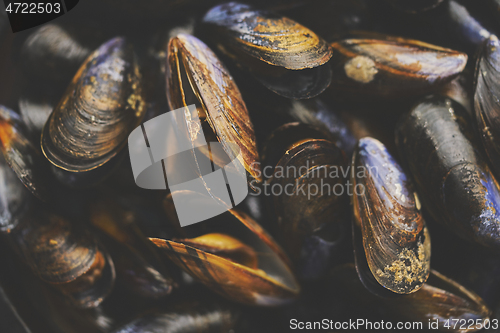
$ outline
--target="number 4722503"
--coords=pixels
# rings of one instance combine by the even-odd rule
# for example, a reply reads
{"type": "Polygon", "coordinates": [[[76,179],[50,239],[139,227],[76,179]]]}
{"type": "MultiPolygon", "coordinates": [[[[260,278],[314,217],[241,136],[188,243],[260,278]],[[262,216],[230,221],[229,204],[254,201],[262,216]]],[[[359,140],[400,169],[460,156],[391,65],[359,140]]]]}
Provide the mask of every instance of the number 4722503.
{"type": "Polygon", "coordinates": [[[20,14],[40,14],[45,13],[49,14],[53,13],[57,14],[61,12],[61,4],[57,2],[55,3],[9,3],[5,11],[9,13],[20,14]]]}
{"type": "Polygon", "coordinates": [[[491,328],[494,329],[498,329],[499,326],[498,319],[487,319],[483,321],[482,319],[475,319],[477,320],[471,319],[449,319],[445,321],[443,326],[448,329],[458,330],[479,329],[483,329],[483,328],[487,329],[491,328]]]}

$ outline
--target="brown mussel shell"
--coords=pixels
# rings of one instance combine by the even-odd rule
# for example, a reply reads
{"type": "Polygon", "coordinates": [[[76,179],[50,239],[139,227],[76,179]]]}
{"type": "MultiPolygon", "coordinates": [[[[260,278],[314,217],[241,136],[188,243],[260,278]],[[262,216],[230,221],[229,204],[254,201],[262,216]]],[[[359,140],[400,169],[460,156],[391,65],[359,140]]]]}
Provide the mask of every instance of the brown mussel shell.
{"type": "Polygon", "coordinates": [[[469,117],[461,105],[448,98],[440,96],[431,96],[419,102],[409,113],[402,117],[396,129],[396,142],[400,155],[413,175],[422,204],[432,215],[435,220],[443,222],[449,229],[464,238],[492,248],[498,249],[500,245],[500,187],[478,149],[469,117]]]}
{"type": "Polygon", "coordinates": [[[142,233],[137,224],[136,217],[133,211],[127,209],[114,200],[102,198],[100,200],[92,204],[90,210],[90,217],[92,225],[96,227],[111,238],[107,246],[114,259],[117,275],[120,274],[120,280],[125,282],[127,288],[140,296],[151,298],[160,298],[170,294],[176,285],[169,273],[168,268],[164,265],[156,251],[155,247],[142,233]]]}
{"type": "Polygon", "coordinates": [[[235,2],[231,2],[214,7],[208,11],[202,22],[207,26],[208,38],[214,41],[220,51],[236,61],[238,66],[250,71],[257,80],[269,89],[280,95],[289,98],[304,99],[316,96],[322,92],[329,86],[331,78],[331,68],[326,64],[332,55],[332,51],[328,43],[309,29],[290,19],[266,11],[256,10],[248,5],[235,2]]]}
{"type": "Polygon", "coordinates": [[[95,169],[106,163],[120,151],[126,143],[128,135],[139,123],[143,117],[146,109],[143,101],[141,83],[141,75],[131,46],[122,38],[114,38],[101,46],[88,57],[77,72],[59,103],[50,116],[43,130],[41,140],[43,153],[54,166],[70,172],[82,172],[95,169]]]}
{"type": "MultiPolygon", "coordinates": [[[[204,120],[209,126],[226,153],[230,156],[237,157],[252,178],[260,182],[259,172],[259,162],[254,131],[247,109],[239,90],[228,71],[213,52],[201,41],[192,35],[180,34],[171,39],[168,46],[167,67],[167,99],[172,110],[193,104],[197,106],[200,120],[204,120]],[[242,153],[235,151],[231,144],[236,144],[242,153]]],[[[186,120],[191,120],[190,115],[186,114],[186,120]]],[[[193,136],[202,132],[200,128],[193,136]]]]}
{"type": "Polygon", "coordinates": [[[23,218],[16,229],[12,230],[11,237],[14,248],[37,276],[55,287],[68,296],[70,301],[77,306],[86,308],[98,306],[110,292],[114,284],[115,274],[113,261],[105,249],[99,245],[96,241],[87,231],[79,229],[72,225],[64,217],[43,209],[32,209],[23,218]]]}
{"type": "Polygon", "coordinates": [[[203,22],[211,26],[224,41],[224,45],[239,52],[243,52],[268,64],[294,70],[299,70],[307,68],[313,68],[324,64],[330,59],[332,52],[327,42],[313,32],[293,20],[264,11],[254,10],[251,6],[234,2],[230,2],[213,8],[203,17],[203,22]]]}
{"type": "Polygon", "coordinates": [[[486,152],[497,175],[500,175],[500,44],[498,38],[493,34],[484,44],[479,55],[476,67],[474,90],[474,103],[475,117],[482,142],[486,152]]]}
{"type": "Polygon", "coordinates": [[[450,81],[464,70],[467,60],[467,54],[414,40],[375,34],[374,38],[356,39],[347,39],[332,43],[333,53],[331,64],[333,72],[331,87],[339,93],[360,94],[374,98],[400,98],[424,94],[450,81]]]}
{"type": "Polygon", "coordinates": [[[328,266],[331,259],[331,252],[347,233],[343,224],[347,210],[346,181],[344,174],[346,170],[347,162],[343,151],[330,141],[322,138],[322,133],[304,124],[291,123],[278,128],[270,139],[266,149],[266,156],[269,155],[269,164],[275,159],[281,157],[274,166],[274,171],[265,194],[271,196],[276,218],[273,222],[277,234],[285,249],[295,264],[302,277],[309,277],[321,275],[328,266]],[[305,250],[310,249],[311,253],[305,250]]]}
{"type": "Polygon", "coordinates": [[[410,294],[421,288],[429,276],[430,262],[430,236],[420,211],[420,203],[410,180],[390,154],[382,143],[375,139],[367,137],[360,140],[353,156],[352,168],[351,172],[354,191],[352,202],[354,212],[353,227],[354,233],[361,233],[364,251],[370,271],[379,284],[393,292],[400,294],[410,294]]]}
{"type": "Polygon", "coordinates": [[[0,148],[8,164],[12,169],[24,185],[38,198],[44,201],[50,201],[50,178],[46,162],[36,146],[31,141],[21,118],[17,113],[5,107],[0,105],[0,148]]]}
{"type": "Polygon", "coordinates": [[[479,330],[481,327],[475,325],[477,321],[485,324],[489,319],[491,311],[481,298],[455,281],[431,269],[428,281],[416,292],[409,294],[392,297],[379,297],[370,293],[359,281],[354,265],[348,264],[334,268],[333,279],[340,286],[345,287],[351,301],[353,297],[367,306],[367,311],[373,312],[373,307],[381,308],[387,311],[386,313],[397,318],[421,323],[425,329],[430,321],[439,323],[433,329],[449,332],[467,332],[479,330]],[[458,320],[460,322],[467,322],[466,328],[455,325],[448,325],[458,320]],[[474,324],[470,325],[473,319],[474,324]]]}
{"type": "MultiPolygon", "coordinates": [[[[239,234],[235,239],[252,248],[257,257],[257,267],[253,268],[228,258],[211,252],[218,252],[213,248],[218,247],[226,248],[224,239],[212,234],[210,237],[218,241],[210,241],[211,246],[207,246],[207,242],[194,239],[186,240],[167,240],[155,238],[150,238],[152,242],[163,250],[171,260],[181,268],[214,291],[231,300],[246,304],[266,306],[274,306],[289,303],[299,295],[300,288],[291,271],[285,255],[276,243],[258,224],[245,214],[232,209],[227,214],[228,222],[220,233],[224,233],[230,228],[237,228],[239,234]]],[[[252,254],[245,250],[245,258],[251,258],[252,254]]],[[[233,238],[233,234],[225,237],[233,238]]],[[[234,238],[231,242],[235,244],[234,238]]],[[[239,252],[243,249],[239,247],[239,252]]],[[[254,262],[253,258],[250,262],[254,262]]]]}

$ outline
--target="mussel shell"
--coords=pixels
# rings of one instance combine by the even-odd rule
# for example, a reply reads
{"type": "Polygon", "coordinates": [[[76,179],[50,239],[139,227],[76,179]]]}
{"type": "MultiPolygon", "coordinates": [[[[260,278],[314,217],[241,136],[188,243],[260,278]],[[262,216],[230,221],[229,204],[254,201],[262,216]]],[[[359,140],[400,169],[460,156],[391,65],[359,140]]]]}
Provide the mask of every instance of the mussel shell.
{"type": "Polygon", "coordinates": [[[49,201],[51,197],[50,190],[51,192],[50,175],[46,163],[36,146],[30,140],[29,136],[22,120],[18,114],[11,110],[5,107],[0,105],[0,148],[8,164],[12,169],[21,181],[35,196],[44,201],[49,201]]]}
{"type": "Polygon", "coordinates": [[[168,47],[167,68],[167,97],[171,110],[177,109],[194,103],[202,107],[206,115],[206,120],[227,154],[238,158],[249,174],[257,181],[261,180],[257,173],[259,164],[254,131],[246,107],[239,90],[228,71],[213,52],[201,41],[192,35],[180,34],[170,40],[168,47]],[[198,102],[186,100],[195,93],[198,102]],[[231,144],[236,144],[242,153],[235,151],[231,144]],[[186,76],[189,83],[185,82],[186,76]]]}
{"type": "Polygon", "coordinates": [[[335,108],[331,107],[318,98],[308,100],[296,101],[291,101],[291,107],[289,111],[290,116],[297,121],[313,126],[329,134],[336,146],[343,150],[348,158],[351,156],[357,141],[354,136],[336,111],[335,108]]]}
{"type": "Polygon", "coordinates": [[[290,19],[264,11],[254,10],[251,6],[234,2],[230,2],[213,8],[203,17],[203,22],[213,28],[216,35],[220,37],[225,46],[246,54],[272,65],[294,70],[317,67],[326,63],[331,58],[331,50],[327,42],[305,27],[290,19]]]}
{"type": "Polygon", "coordinates": [[[97,252],[97,245],[95,240],[86,233],[75,232],[74,227],[64,218],[58,215],[48,212],[36,212],[33,209],[21,222],[17,230],[13,232],[13,236],[23,257],[35,273],[43,280],[50,283],[66,283],[74,280],[89,270],[93,263],[97,252]]]}
{"type": "Polygon", "coordinates": [[[230,332],[234,331],[241,320],[242,314],[240,310],[232,304],[230,305],[216,299],[210,298],[210,303],[198,298],[194,301],[188,296],[186,300],[164,309],[155,309],[134,319],[130,322],[113,332],[116,333],[159,333],[208,332],[230,332]]]}
{"type": "Polygon", "coordinates": [[[46,81],[51,83],[55,79],[69,80],[68,74],[71,75],[75,72],[91,51],[79,41],[61,25],[50,23],[38,28],[25,40],[21,49],[20,55],[23,68],[32,78],[34,73],[39,76],[45,76],[46,81]]]}
{"type": "Polygon", "coordinates": [[[479,55],[476,67],[474,90],[474,104],[475,116],[480,136],[486,152],[497,175],[500,175],[500,44],[497,37],[492,35],[484,44],[479,55]]]}
{"type": "Polygon", "coordinates": [[[26,188],[19,180],[17,176],[7,164],[2,154],[0,156],[0,185],[0,195],[3,199],[0,202],[0,233],[8,233],[17,226],[24,213],[28,208],[32,198],[32,196],[26,188]]]}
{"type": "Polygon", "coordinates": [[[432,9],[436,7],[444,1],[442,0],[387,0],[391,5],[399,10],[410,13],[418,13],[426,11],[432,9]]]}
{"type": "Polygon", "coordinates": [[[332,77],[332,73],[331,68],[327,63],[313,68],[309,68],[296,71],[288,70],[280,68],[276,68],[270,65],[264,66],[257,71],[254,70],[250,72],[260,83],[270,90],[281,96],[292,99],[308,99],[318,96],[326,90],[330,84],[332,77]]]}
{"type": "MultiPolygon", "coordinates": [[[[438,321],[439,330],[457,332],[464,332],[477,330],[476,325],[469,326],[465,329],[458,326],[446,328],[445,325],[456,320],[470,324],[469,320],[485,322],[489,319],[491,311],[480,297],[455,281],[434,270],[430,270],[430,275],[428,280],[421,289],[411,294],[385,298],[376,296],[368,292],[359,281],[355,268],[351,263],[336,268],[333,275],[333,280],[340,286],[346,288],[350,302],[354,296],[361,307],[365,304],[371,307],[375,306],[386,310],[386,312],[395,318],[409,320],[423,323],[423,328],[429,320],[438,321]]],[[[373,311],[373,308],[367,310],[373,311]]]]}
{"type": "Polygon", "coordinates": [[[77,72],[63,97],[49,118],[43,130],[41,140],[43,153],[52,164],[64,170],[75,172],[80,172],[92,170],[106,163],[120,151],[126,143],[128,135],[140,122],[146,110],[142,96],[141,77],[137,63],[131,46],[122,38],[114,38],[101,46],[88,57],[77,72]]]}
{"type": "Polygon", "coordinates": [[[274,169],[287,150],[295,144],[299,142],[311,139],[330,140],[331,138],[317,128],[313,126],[298,122],[291,122],[283,125],[274,130],[267,140],[263,150],[263,160],[266,167],[270,167],[272,172],[267,172],[264,169],[264,176],[271,179],[274,173],[274,169]]]}
{"type": "Polygon", "coordinates": [[[171,260],[190,275],[204,284],[214,291],[231,300],[247,304],[266,306],[280,305],[288,303],[297,297],[300,289],[288,265],[288,260],[277,244],[273,240],[260,226],[249,217],[244,214],[231,209],[226,217],[230,218],[231,224],[227,224],[221,231],[227,233],[228,229],[237,228],[242,233],[238,237],[246,244],[252,247],[258,255],[258,268],[251,268],[178,241],[150,238],[154,243],[164,251],[171,260]]]}
{"type": "Polygon", "coordinates": [[[348,173],[344,152],[329,140],[330,136],[309,125],[297,123],[288,123],[275,130],[269,139],[264,150],[265,176],[270,178],[262,188],[263,195],[268,196],[275,217],[270,219],[270,227],[293,261],[298,276],[304,279],[314,279],[323,275],[334,261],[348,235],[347,201],[346,180],[344,174],[348,173]],[[272,174],[267,171],[270,167],[272,174]]]}
{"type": "Polygon", "coordinates": [[[106,299],[113,289],[116,277],[115,266],[113,259],[106,249],[98,243],[96,255],[91,267],[83,274],[78,277],[74,280],[68,283],[53,285],[64,294],[69,297],[69,301],[76,306],[82,308],[94,308],[100,305],[106,299]]]}
{"type": "Polygon", "coordinates": [[[107,235],[109,239],[107,243],[107,247],[113,256],[116,269],[119,279],[128,289],[140,296],[151,298],[161,298],[171,293],[175,284],[168,269],[162,262],[155,250],[155,248],[142,233],[138,226],[136,214],[122,206],[115,201],[109,199],[102,198],[91,205],[91,223],[107,235]]]}
{"type": "Polygon", "coordinates": [[[360,140],[353,157],[352,172],[352,180],[354,191],[352,202],[354,211],[353,228],[359,229],[362,235],[364,251],[371,273],[382,286],[396,293],[405,294],[413,293],[422,287],[429,275],[430,263],[430,236],[420,211],[420,204],[410,180],[382,143],[375,139],[367,137],[360,140]],[[358,194],[358,185],[363,189],[358,194]]]}
{"type": "Polygon", "coordinates": [[[413,108],[410,113],[402,117],[396,131],[396,141],[401,157],[405,161],[415,180],[421,202],[437,221],[441,221],[461,237],[497,249],[500,245],[500,187],[478,149],[467,113],[460,104],[445,97],[433,96],[424,99],[413,108]]]}
{"type": "Polygon", "coordinates": [[[419,41],[382,35],[377,35],[373,39],[346,39],[331,44],[334,51],[331,62],[333,73],[331,87],[340,94],[345,93],[355,96],[361,94],[375,98],[391,98],[400,99],[404,97],[424,94],[453,79],[464,69],[467,62],[466,54],[419,41]]]}

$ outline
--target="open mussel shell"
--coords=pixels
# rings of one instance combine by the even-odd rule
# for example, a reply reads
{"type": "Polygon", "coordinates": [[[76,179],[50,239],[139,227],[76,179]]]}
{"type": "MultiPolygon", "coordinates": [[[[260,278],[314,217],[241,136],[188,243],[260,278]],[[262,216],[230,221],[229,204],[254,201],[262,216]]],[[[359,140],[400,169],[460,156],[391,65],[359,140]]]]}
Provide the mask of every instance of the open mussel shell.
{"type": "Polygon", "coordinates": [[[263,188],[264,194],[271,197],[276,218],[272,221],[277,238],[282,244],[294,263],[298,274],[303,278],[315,278],[326,272],[333,260],[335,250],[348,235],[346,221],[347,209],[347,190],[346,186],[347,162],[343,151],[330,141],[324,138],[323,133],[307,125],[296,123],[290,123],[278,128],[271,137],[266,147],[266,161],[271,165],[273,160],[278,159],[274,166],[272,177],[269,181],[269,185],[263,188]]]}
{"type": "Polygon", "coordinates": [[[109,161],[123,148],[127,141],[128,134],[137,126],[142,119],[146,110],[142,96],[141,77],[132,47],[123,38],[117,37],[103,44],[88,57],[77,72],[59,103],[50,116],[43,130],[41,140],[43,153],[54,166],[70,172],[83,172],[95,169],[109,161]]]}
{"type": "Polygon", "coordinates": [[[340,96],[347,93],[349,97],[363,95],[378,99],[388,98],[399,99],[406,97],[425,94],[450,81],[465,69],[467,61],[466,54],[415,40],[376,34],[373,38],[353,39],[347,39],[332,43],[333,53],[331,63],[333,74],[331,86],[340,96]]]}
{"type": "Polygon", "coordinates": [[[210,139],[205,141],[219,141],[227,155],[232,158],[237,158],[252,178],[260,182],[259,161],[254,131],[247,109],[239,90],[230,74],[214,53],[201,41],[192,35],[180,34],[171,39],[168,45],[167,66],[167,99],[172,110],[195,104],[197,115],[189,115],[186,107],[186,118],[191,132],[191,139],[194,143],[198,136],[204,135],[210,139]],[[202,128],[195,120],[201,120],[202,128]]]}
{"type": "Polygon", "coordinates": [[[46,162],[37,147],[32,143],[22,120],[20,116],[12,110],[0,105],[0,149],[4,156],[7,163],[12,169],[21,181],[35,196],[44,201],[49,201],[51,196],[50,174],[46,162]]]}
{"type": "Polygon", "coordinates": [[[500,176],[500,44],[498,38],[493,34],[484,44],[480,52],[476,66],[474,90],[474,106],[475,116],[480,136],[486,152],[496,173],[500,176]]]}
{"type": "Polygon", "coordinates": [[[442,0],[385,0],[399,10],[410,13],[418,13],[426,11],[434,8],[444,1],[442,0]]]}
{"type": "Polygon", "coordinates": [[[440,96],[430,96],[417,103],[410,112],[402,117],[396,129],[396,142],[401,157],[413,175],[422,204],[433,216],[435,220],[443,222],[449,229],[464,238],[492,248],[498,249],[500,245],[500,187],[477,147],[469,117],[461,105],[450,99],[440,96]]]}
{"type": "Polygon", "coordinates": [[[212,39],[220,50],[230,57],[237,60],[239,66],[249,70],[261,83],[271,90],[285,97],[302,99],[314,97],[324,91],[329,85],[331,78],[331,72],[330,67],[325,65],[332,55],[332,51],[328,43],[309,29],[290,19],[265,11],[255,10],[251,6],[234,2],[230,2],[213,8],[202,18],[208,29],[209,33],[208,37],[212,39]]]}
{"type": "Polygon", "coordinates": [[[85,230],[80,230],[71,224],[63,217],[49,211],[33,209],[21,220],[18,226],[11,234],[14,248],[37,276],[50,284],[67,296],[72,303],[83,308],[95,307],[103,301],[114,285],[115,275],[113,261],[105,249],[97,243],[95,239],[85,230]]]}
{"type": "Polygon", "coordinates": [[[419,322],[426,328],[430,319],[431,323],[437,322],[437,326],[432,328],[442,331],[461,332],[469,332],[479,330],[482,325],[475,325],[479,323],[483,324],[488,321],[491,311],[480,297],[455,281],[431,269],[428,281],[419,290],[414,293],[385,298],[371,294],[359,281],[354,265],[348,264],[335,268],[332,279],[340,286],[345,287],[350,301],[354,298],[371,309],[366,310],[372,312],[374,306],[382,309],[395,318],[419,322]],[[448,324],[455,322],[468,322],[466,327],[448,324]]]}
{"type": "Polygon", "coordinates": [[[266,306],[274,306],[289,303],[298,296],[300,288],[289,266],[286,256],[270,236],[254,221],[249,216],[233,209],[224,215],[208,221],[219,224],[215,227],[208,225],[210,232],[201,234],[197,237],[187,239],[169,240],[150,238],[152,242],[163,250],[170,259],[182,269],[214,291],[231,300],[246,304],[266,306]]]}
{"type": "Polygon", "coordinates": [[[136,214],[115,200],[102,198],[92,204],[90,209],[91,213],[90,219],[92,224],[108,236],[107,247],[113,257],[118,279],[129,290],[142,297],[155,298],[161,298],[171,293],[175,285],[170,272],[156,252],[156,248],[143,234],[139,228],[136,214]]]}
{"type": "Polygon", "coordinates": [[[379,284],[393,292],[401,294],[407,294],[412,293],[420,289],[428,278],[430,266],[430,236],[420,211],[420,203],[410,180],[382,143],[375,139],[367,137],[360,140],[353,157],[351,176],[354,190],[352,202],[354,212],[353,225],[353,233],[361,233],[364,251],[370,271],[379,284]]]}

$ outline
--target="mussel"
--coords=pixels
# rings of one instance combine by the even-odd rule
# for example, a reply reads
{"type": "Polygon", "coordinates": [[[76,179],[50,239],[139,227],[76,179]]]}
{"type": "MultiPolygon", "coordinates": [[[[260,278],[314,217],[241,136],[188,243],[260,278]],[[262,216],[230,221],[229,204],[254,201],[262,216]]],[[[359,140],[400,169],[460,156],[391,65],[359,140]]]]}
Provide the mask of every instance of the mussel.
{"type": "Polygon", "coordinates": [[[491,311],[480,297],[458,283],[434,270],[430,270],[430,275],[428,280],[421,289],[411,294],[392,297],[377,297],[365,289],[357,277],[355,268],[351,263],[336,268],[333,275],[334,281],[346,289],[349,295],[349,299],[356,298],[373,311],[373,307],[381,308],[387,311],[386,313],[394,318],[403,319],[421,326],[412,326],[414,330],[426,328],[441,331],[466,332],[479,330],[488,322],[491,311]],[[453,325],[454,322],[467,323],[467,325],[453,325]]]}
{"type": "Polygon", "coordinates": [[[52,79],[52,85],[57,80],[69,80],[71,76],[78,68],[91,52],[87,46],[82,44],[78,39],[63,26],[54,23],[50,23],[40,27],[30,34],[21,47],[20,60],[24,70],[31,74],[36,73],[37,75],[52,79]]]}
{"type": "Polygon", "coordinates": [[[290,107],[286,111],[293,120],[302,123],[310,125],[326,133],[339,148],[343,150],[348,158],[352,155],[353,150],[356,144],[356,139],[346,125],[334,108],[318,98],[313,98],[308,100],[294,100],[290,101],[290,107]]]}
{"type": "Polygon", "coordinates": [[[493,168],[497,175],[500,175],[500,44],[496,36],[492,35],[484,44],[480,52],[476,66],[474,89],[474,106],[475,116],[478,128],[483,145],[493,168]]]}
{"type": "Polygon", "coordinates": [[[419,41],[397,37],[376,34],[362,39],[347,39],[332,43],[333,54],[331,62],[333,72],[331,87],[340,96],[347,93],[350,97],[362,95],[378,99],[386,98],[399,99],[406,97],[425,94],[450,81],[459,74],[465,68],[467,61],[466,54],[419,41]]]}
{"type": "Polygon", "coordinates": [[[355,193],[351,196],[354,213],[353,218],[353,234],[355,246],[357,268],[361,280],[365,285],[370,284],[363,277],[370,272],[361,272],[363,268],[359,261],[366,260],[373,278],[382,286],[395,293],[404,294],[413,293],[421,288],[429,276],[430,262],[430,236],[420,211],[420,203],[418,197],[414,191],[412,183],[382,143],[375,139],[367,137],[360,140],[353,156],[351,175],[355,193]],[[357,256],[366,256],[365,260],[357,256]],[[362,239],[362,244],[355,244],[362,239]]]}
{"type": "Polygon", "coordinates": [[[186,110],[185,116],[191,131],[191,140],[196,140],[197,136],[204,133],[212,141],[219,141],[222,147],[229,157],[238,159],[250,176],[258,182],[262,181],[259,175],[259,161],[253,127],[245,104],[238,88],[228,71],[213,52],[201,41],[192,35],[180,34],[171,39],[168,46],[167,65],[167,99],[172,110],[194,104],[198,113],[195,117],[186,110]],[[202,121],[202,128],[194,121],[196,117],[202,121]],[[242,152],[236,151],[236,146],[242,152]]]}
{"type": "Polygon", "coordinates": [[[325,65],[332,55],[332,51],[328,43],[312,31],[292,20],[266,11],[255,9],[248,5],[235,2],[230,2],[215,7],[208,11],[203,19],[210,32],[209,37],[213,39],[220,51],[226,54],[231,58],[238,60],[242,67],[249,69],[258,80],[268,88],[282,96],[301,99],[314,97],[324,91],[330,83],[331,75],[329,66],[325,65]]]}
{"type": "Polygon", "coordinates": [[[335,260],[336,251],[348,233],[346,229],[347,216],[347,194],[351,190],[346,182],[346,178],[349,172],[344,152],[313,127],[298,123],[290,123],[282,126],[275,131],[268,141],[264,154],[266,166],[264,172],[270,167],[271,172],[265,172],[270,179],[263,188],[261,195],[268,196],[274,208],[275,216],[270,222],[272,228],[294,263],[299,276],[303,278],[316,278],[324,273],[335,260]]]}
{"type": "Polygon", "coordinates": [[[187,300],[165,309],[155,309],[135,319],[113,332],[116,333],[135,333],[162,332],[166,333],[211,332],[232,332],[236,328],[241,316],[241,312],[233,306],[223,303],[211,299],[211,303],[187,300]]]}
{"type": "Polygon", "coordinates": [[[86,231],[73,226],[67,219],[51,211],[39,207],[30,210],[22,219],[9,236],[14,248],[37,276],[44,281],[50,284],[68,297],[72,304],[84,308],[97,307],[111,291],[114,284],[115,276],[113,261],[105,249],[97,243],[95,239],[86,231]]]}
{"type": "Polygon", "coordinates": [[[51,187],[52,187],[50,175],[47,165],[37,146],[32,143],[26,128],[19,114],[5,107],[0,105],[0,148],[8,164],[12,169],[21,181],[35,196],[44,201],[49,201],[51,198],[51,187]]]}
{"type": "Polygon", "coordinates": [[[126,288],[139,296],[156,299],[170,294],[176,285],[172,278],[172,275],[156,253],[155,248],[142,233],[137,224],[137,217],[135,213],[127,209],[115,200],[101,198],[90,206],[90,218],[93,225],[98,228],[110,238],[106,245],[112,256],[117,274],[117,281],[122,283],[126,288]]]}
{"type": "Polygon", "coordinates": [[[0,206],[0,233],[8,233],[18,225],[20,218],[22,218],[23,214],[29,207],[32,196],[19,180],[17,176],[7,164],[2,154],[0,156],[0,206]]]}
{"type": "Polygon", "coordinates": [[[44,127],[41,138],[42,151],[49,161],[57,168],[70,173],[83,173],[91,171],[106,164],[119,153],[126,143],[128,135],[139,123],[143,117],[146,109],[143,101],[141,83],[141,74],[131,46],[122,38],[115,38],[105,43],[92,53],[88,57],[77,72],[59,103],[51,114],[44,127]]]}
{"type": "Polygon", "coordinates": [[[246,304],[266,306],[274,306],[289,303],[298,296],[300,288],[290,268],[286,255],[264,229],[244,213],[233,209],[228,212],[214,219],[203,222],[209,229],[203,233],[197,232],[197,237],[169,240],[150,238],[152,242],[162,250],[179,267],[214,291],[229,299],[246,304]]]}
{"type": "Polygon", "coordinates": [[[433,216],[435,220],[442,222],[452,231],[464,238],[486,246],[498,249],[500,245],[500,190],[499,185],[477,147],[477,143],[470,125],[470,121],[466,112],[461,105],[448,98],[440,96],[430,96],[421,101],[407,114],[403,116],[396,130],[396,141],[401,157],[413,175],[422,204],[433,216]]]}

